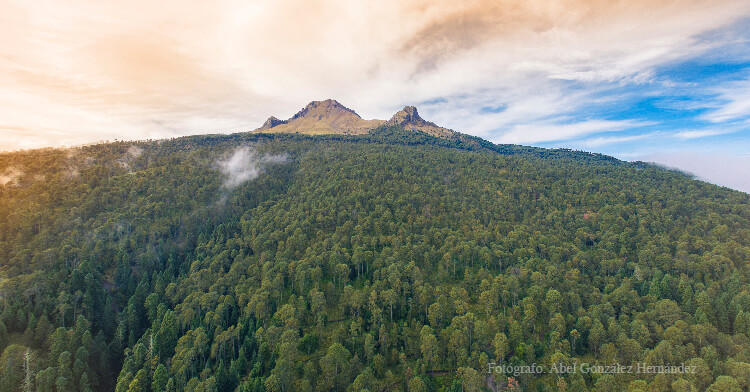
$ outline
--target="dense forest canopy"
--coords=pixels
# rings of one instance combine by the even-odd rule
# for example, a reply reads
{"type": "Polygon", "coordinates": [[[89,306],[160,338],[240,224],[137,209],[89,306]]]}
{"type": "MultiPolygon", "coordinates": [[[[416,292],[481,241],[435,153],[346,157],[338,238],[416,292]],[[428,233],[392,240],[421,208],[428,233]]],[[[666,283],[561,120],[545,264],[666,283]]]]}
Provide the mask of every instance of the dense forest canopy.
{"type": "Polygon", "coordinates": [[[541,391],[749,391],[750,383],[750,195],[697,181],[681,173],[589,153],[492,144],[476,137],[451,141],[393,127],[381,127],[366,135],[235,134],[188,137],[162,141],[116,142],[78,148],[35,150],[0,155],[0,391],[479,391],[494,388],[541,391]],[[490,363],[511,365],[556,364],[691,366],[691,373],[621,373],[515,374],[487,373],[490,363]]]}

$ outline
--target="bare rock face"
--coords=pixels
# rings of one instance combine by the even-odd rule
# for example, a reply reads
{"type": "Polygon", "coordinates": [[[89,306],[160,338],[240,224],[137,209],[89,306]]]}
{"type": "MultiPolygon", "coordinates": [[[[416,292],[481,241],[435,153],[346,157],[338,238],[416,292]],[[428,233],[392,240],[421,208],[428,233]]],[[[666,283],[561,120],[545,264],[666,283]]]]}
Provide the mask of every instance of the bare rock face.
{"type": "Polygon", "coordinates": [[[420,131],[438,137],[452,139],[457,137],[458,133],[448,129],[438,126],[432,122],[427,121],[420,117],[416,107],[412,106],[407,106],[395,114],[390,120],[385,123],[388,125],[399,126],[405,130],[420,131]]]}
{"type": "Polygon", "coordinates": [[[383,123],[379,120],[364,120],[355,112],[332,99],[320,101],[312,101],[288,120],[279,120],[274,117],[270,118],[258,131],[266,132],[285,133],[330,134],[363,134],[383,123]]]}
{"type": "Polygon", "coordinates": [[[314,116],[321,116],[328,117],[332,116],[351,115],[361,118],[357,113],[341,104],[335,100],[331,99],[328,99],[323,101],[312,101],[290,119],[291,120],[299,118],[314,116]]]}
{"type": "Polygon", "coordinates": [[[288,120],[280,120],[275,117],[270,117],[257,131],[264,132],[287,133],[324,134],[365,134],[383,124],[400,127],[407,130],[424,132],[434,136],[451,139],[457,138],[459,134],[451,130],[441,127],[420,117],[416,107],[412,106],[407,106],[397,113],[388,121],[378,120],[364,120],[354,111],[344,106],[335,100],[329,99],[321,101],[312,101],[288,120]]]}
{"type": "MultiPolygon", "coordinates": [[[[406,106],[406,107],[392,116],[392,117],[387,123],[390,125],[397,125],[401,126],[410,125],[423,125],[428,123],[419,116],[418,112],[416,107],[412,106],[406,106]]],[[[435,124],[429,123],[433,125],[435,124]]]]}
{"type": "Polygon", "coordinates": [[[269,129],[274,127],[278,125],[286,123],[286,121],[282,120],[279,119],[274,116],[270,116],[259,129],[269,129]]]}

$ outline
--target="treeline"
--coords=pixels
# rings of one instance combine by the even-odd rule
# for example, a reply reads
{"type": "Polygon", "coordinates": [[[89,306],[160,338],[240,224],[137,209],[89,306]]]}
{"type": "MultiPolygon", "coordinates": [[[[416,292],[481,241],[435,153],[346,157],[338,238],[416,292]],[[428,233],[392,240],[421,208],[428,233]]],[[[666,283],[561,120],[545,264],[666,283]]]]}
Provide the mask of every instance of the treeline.
{"type": "Polygon", "coordinates": [[[237,135],[189,137],[159,142],[113,143],[72,150],[46,150],[0,155],[0,170],[10,167],[23,174],[0,189],[0,390],[233,391],[480,391],[493,382],[508,389],[634,391],[747,390],[750,386],[750,270],[750,196],[689,179],[678,173],[580,152],[493,145],[481,140],[446,140],[397,129],[380,129],[365,136],[237,135]],[[697,367],[696,374],[594,374],[487,376],[488,362],[515,364],[562,363],[677,365],[684,363],[697,367]],[[248,144],[262,153],[287,153],[289,162],[265,166],[260,176],[229,190],[217,163],[248,144]]]}

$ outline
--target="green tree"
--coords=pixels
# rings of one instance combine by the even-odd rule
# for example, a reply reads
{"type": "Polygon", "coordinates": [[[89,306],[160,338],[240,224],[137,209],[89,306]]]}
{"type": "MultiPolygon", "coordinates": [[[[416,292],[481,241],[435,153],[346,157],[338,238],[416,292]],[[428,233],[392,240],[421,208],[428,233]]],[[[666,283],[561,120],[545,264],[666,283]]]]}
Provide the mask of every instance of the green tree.
{"type": "Polygon", "coordinates": [[[736,380],[729,376],[719,376],[716,380],[706,391],[709,392],[741,392],[742,390],[739,384],[736,380]]]}
{"type": "Polygon", "coordinates": [[[469,392],[477,392],[482,390],[483,386],[483,382],[482,378],[478,372],[474,369],[469,367],[462,367],[457,369],[456,374],[461,380],[461,386],[464,391],[469,392]]]}
{"type": "Polygon", "coordinates": [[[353,383],[351,384],[350,389],[354,391],[367,391],[372,390],[373,385],[374,377],[372,370],[367,366],[355,379],[353,383]]]}
{"type": "Polygon", "coordinates": [[[79,383],[79,391],[82,392],[92,392],[92,390],[87,373],[83,372],[81,375],[79,383]]]}
{"type": "Polygon", "coordinates": [[[6,327],[4,323],[0,319],[0,352],[5,349],[8,343],[8,332],[6,327]]]}
{"type": "Polygon", "coordinates": [[[322,383],[331,390],[342,390],[348,375],[348,369],[350,354],[340,343],[333,343],[328,349],[326,355],[319,360],[323,378],[322,383]]]}
{"type": "Polygon", "coordinates": [[[409,380],[408,387],[408,392],[427,392],[428,388],[424,381],[418,376],[414,376],[409,380]]]}
{"type": "Polygon", "coordinates": [[[71,367],[71,355],[68,351],[64,351],[59,355],[58,360],[56,386],[58,390],[71,390],[76,385],[74,384],[75,380],[71,367]]]}
{"type": "Polygon", "coordinates": [[[426,365],[430,367],[430,369],[435,369],[439,363],[440,350],[437,338],[432,333],[430,326],[423,326],[420,332],[420,349],[426,365]]]}
{"type": "Polygon", "coordinates": [[[507,354],[509,346],[509,341],[505,334],[499,331],[495,336],[493,343],[494,350],[495,356],[495,360],[499,362],[504,360],[506,354],[507,354]]]}
{"type": "Polygon", "coordinates": [[[139,392],[148,390],[147,375],[145,369],[140,369],[136,374],[136,375],[130,383],[128,388],[128,392],[139,392]]]}
{"type": "Polygon", "coordinates": [[[169,380],[169,375],[167,370],[165,366],[160,363],[157,367],[153,374],[151,387],[152,391],[157,392],[166,392],[167,384],[169,380]]]}

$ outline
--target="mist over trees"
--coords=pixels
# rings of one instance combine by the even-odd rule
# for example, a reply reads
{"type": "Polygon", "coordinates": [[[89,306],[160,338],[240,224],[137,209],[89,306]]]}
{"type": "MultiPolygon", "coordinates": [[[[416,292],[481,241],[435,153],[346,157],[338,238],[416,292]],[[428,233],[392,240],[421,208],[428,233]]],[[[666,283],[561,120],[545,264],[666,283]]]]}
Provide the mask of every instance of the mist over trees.
{"type": "Polygon", "coordinates": [[[13,173],[13,179],[0,184],[0,391],[482,391],[490,385],[539,391],[750,391],[750,196],[691,179],[676,172],[588,153],[492,144],[479,139],[446,140],[393,127],[358,136],[324,136],[249,134],[188,137],[163,141],[117,142],[67,150],[52,149],[0,154],[0,173],[13,173]],[[695,373],[488,374],[488,363],[551,364],[694,366],[695,373]]]}

